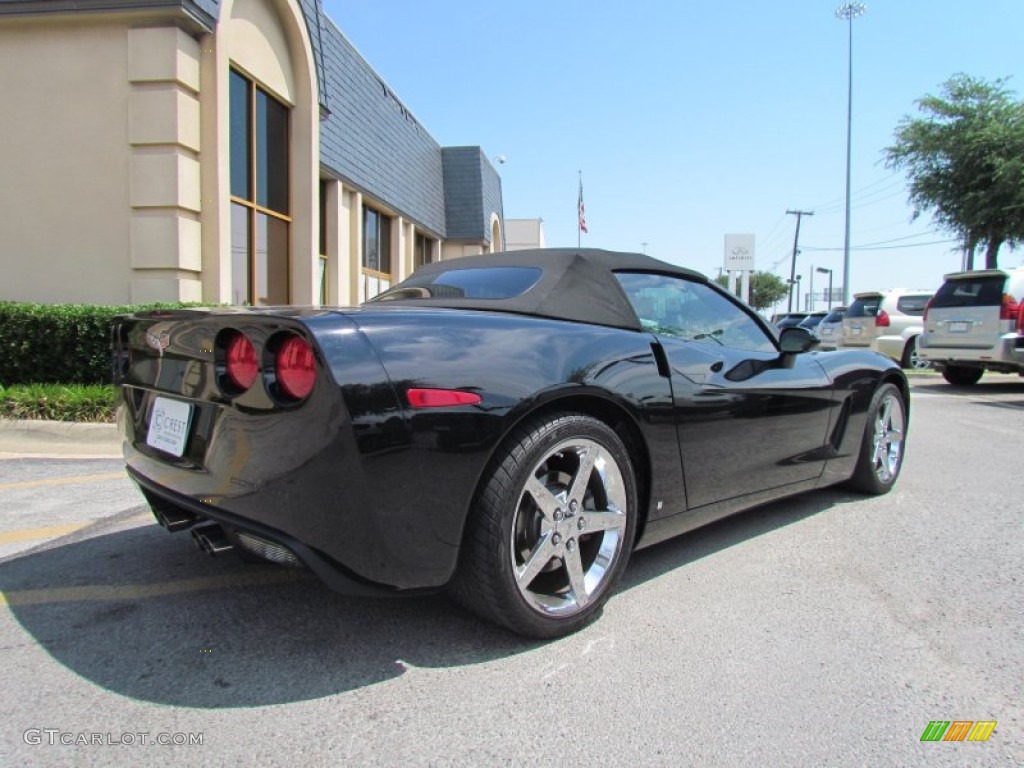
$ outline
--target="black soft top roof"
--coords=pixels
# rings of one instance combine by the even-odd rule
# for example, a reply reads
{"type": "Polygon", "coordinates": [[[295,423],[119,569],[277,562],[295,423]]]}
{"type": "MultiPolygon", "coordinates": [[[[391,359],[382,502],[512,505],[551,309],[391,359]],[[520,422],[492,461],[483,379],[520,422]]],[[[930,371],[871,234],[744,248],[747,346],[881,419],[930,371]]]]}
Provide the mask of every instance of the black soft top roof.
{"type": "Polygon", "coordinates": [[[664,262],[642,254],[594,249],[552,248],[493,253],[431,263],[418,268],[414,275],[367,302],[371,304],[388,304],[408,306],[428,306],[506,311],[636,330],[641,330],[640,322],[614,272],[645,272],[672,275],[706,282],[706,278],[699,273],[664,262]],[[452,271],[510,267],[540,268],[542,273],[538,281],[521,294],[507,298],[472,298],[444,295],[409,297],[413,292],[405,289],[430,285],[433,277],[452,271]]]}

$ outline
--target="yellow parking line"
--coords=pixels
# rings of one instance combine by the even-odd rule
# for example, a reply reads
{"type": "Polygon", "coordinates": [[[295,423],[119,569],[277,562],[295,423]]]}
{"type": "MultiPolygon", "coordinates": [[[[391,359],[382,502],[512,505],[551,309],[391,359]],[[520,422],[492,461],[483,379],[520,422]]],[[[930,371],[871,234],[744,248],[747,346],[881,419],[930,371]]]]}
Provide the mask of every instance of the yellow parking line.
{"type": "Polygon", "coordinates": [[[4,533],[0,533],[0,544],[5,544],[29,540],[56,537],[68,534],[81,529],[91,524],[87,522],[85,523],[76,523],[32,529],[26,529],[8,532],[4,533]]]}
{"type": "Polygon", "coordinates": [[[132,601],[164,596],[232,587],[259,586],[294,582],[313,578],[307,571],[281,569],[259,573],[241,573],[212,577],[179,580],[154,584],[118,585],[95,585],[0,591],[0,606],[18,607],[66,602],[99,601],[132,601]]]}
{"type": "Polygon", "coordinates": [[[7,483],[0,483],[0,491],[5,490],[20,489],[99,482],[123,478],[127,479],[126,472],[115,472],[93,475],[55,478],[7,483]]]}

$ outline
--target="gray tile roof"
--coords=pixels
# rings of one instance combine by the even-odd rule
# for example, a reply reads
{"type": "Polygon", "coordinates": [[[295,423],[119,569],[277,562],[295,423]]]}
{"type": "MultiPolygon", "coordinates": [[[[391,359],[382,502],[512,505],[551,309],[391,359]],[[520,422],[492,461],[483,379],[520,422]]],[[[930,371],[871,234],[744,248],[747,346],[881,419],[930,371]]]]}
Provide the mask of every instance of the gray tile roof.
{"type": "Polygon", "coordinates": [[[490,223],[492,211],[502,217],[502,204],[500,178],[479,146],[447,147],[442,149],[446,213],[448,238],[455,240],[485,240],[489,242],[491,238],[490,223]]]}
{"type": "Polygon", "coordinates": [[[325,18],[322,40],[329,113],[321,122],[321,163],[328,171],[374,197],[438,236],[446,236],[444,187],[440,146],[334,25],[325,18]]]}
{"type": "Polygon", "coordinates": [[[85,13],[130,11],[141,8],[152,9],[181,9],[207,30],[212,30],[216,23],[219,13],[217,0],[0,0],[0,15],[22,16],[54,15],[80,12],[85,13]]]}

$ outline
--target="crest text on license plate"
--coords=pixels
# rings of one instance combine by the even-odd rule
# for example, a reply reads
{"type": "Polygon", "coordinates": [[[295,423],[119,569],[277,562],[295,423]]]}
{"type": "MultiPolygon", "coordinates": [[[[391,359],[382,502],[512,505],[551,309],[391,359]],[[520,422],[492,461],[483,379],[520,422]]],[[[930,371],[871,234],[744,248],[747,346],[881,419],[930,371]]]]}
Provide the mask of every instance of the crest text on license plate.
{"type": "Polygon", "coordinates": [[[179,457],[183,455],[192,417],[192,404],[186,403],[158,396],[154,402],[150,418],[149,429],[146,442],[153,447],[179,457]]]}

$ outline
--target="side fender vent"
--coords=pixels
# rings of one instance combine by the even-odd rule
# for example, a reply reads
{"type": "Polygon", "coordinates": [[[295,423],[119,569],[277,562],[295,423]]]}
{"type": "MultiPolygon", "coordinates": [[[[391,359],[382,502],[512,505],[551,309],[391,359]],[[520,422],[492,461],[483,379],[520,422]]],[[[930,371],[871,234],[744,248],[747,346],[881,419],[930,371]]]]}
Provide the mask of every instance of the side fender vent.
{"type": "Polygon", "coordinates": [[[846,398],[843,403],[831,435],[830,441],[833,451],[838,452],[843,439],[846,433],[851,409],[852,396],[846,398]]]}
{"type": "Polygon", "coordinates": [[[666,353],[662,345],[656,341],[651,341],[651,348],[657,367],[659,375],[665,378],[671,378],[671,372],[666,353]]]}

